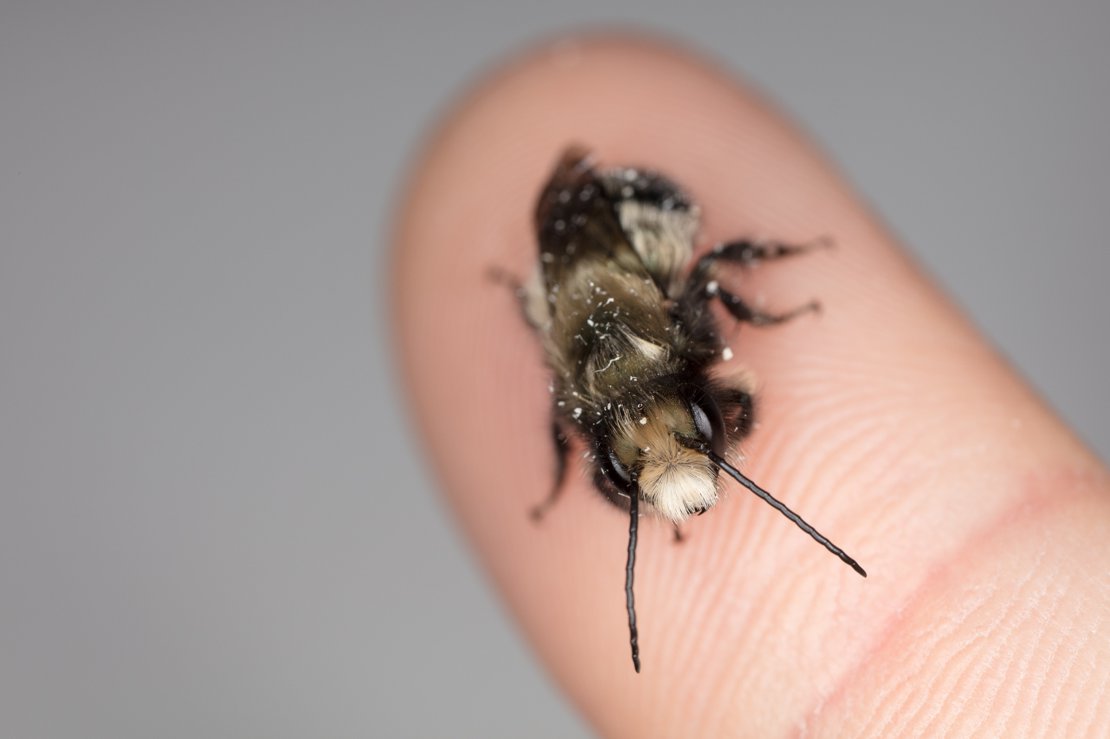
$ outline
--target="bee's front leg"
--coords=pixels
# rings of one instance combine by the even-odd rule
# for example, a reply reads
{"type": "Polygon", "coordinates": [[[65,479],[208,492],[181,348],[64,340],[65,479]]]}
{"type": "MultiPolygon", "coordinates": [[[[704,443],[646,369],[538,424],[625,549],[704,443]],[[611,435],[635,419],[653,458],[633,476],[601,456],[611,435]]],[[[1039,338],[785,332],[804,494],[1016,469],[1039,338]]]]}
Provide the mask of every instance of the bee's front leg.
{"type": "Polygon", "coordinates": [[[560,496],[564,486],[568,459],[570,450],[569,438],[566,434],[557,420],[553,420],[551,426],[551,437],[555,452],[555,472],[553,485],[548,495],[543,501],[532,508],[530,514],[532,519],[539,522],[560,496]]]}

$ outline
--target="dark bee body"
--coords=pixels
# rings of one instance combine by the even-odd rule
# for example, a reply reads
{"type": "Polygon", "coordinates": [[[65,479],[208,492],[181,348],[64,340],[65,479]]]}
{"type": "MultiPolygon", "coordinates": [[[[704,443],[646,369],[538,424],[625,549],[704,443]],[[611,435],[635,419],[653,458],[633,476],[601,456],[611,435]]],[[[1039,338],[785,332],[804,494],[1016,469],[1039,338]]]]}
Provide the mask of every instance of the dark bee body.
{"type": "Polygon", "coordinates": [[[817,307],[813,303],[781,315],[760,313],[721,287],[715,276],[719,262],[746,264],[802,253],[810,247],[739,242],[722,245],[690,264],[699,221],[698,209],[674,183],[657,173],[632,169],[595,170],[582,148],[566,150],[539,199],[535,217],[540,251],[539,270],[522,293],[526,317],[543,338],[547,361],[554,374],[553,437],[558,457],[558,475],[551,497],[536,511],[541,514],[561,489],[571,435],[589,443],[595,463],[595,484],[608,500],[631,511],[626,593],[635,667],[639,670],[632,582],[639,503],[643,503],[675,525],[717,503],[718,473],[722,469],[774,506],[863,575],[858,564],[724,460],[729,449],[751,429],[752,396],[739,380],[714,380],[708,372],[724,350],[709,303],[716,298],[736,319],[758,325],[775,324],[817,307]]]}

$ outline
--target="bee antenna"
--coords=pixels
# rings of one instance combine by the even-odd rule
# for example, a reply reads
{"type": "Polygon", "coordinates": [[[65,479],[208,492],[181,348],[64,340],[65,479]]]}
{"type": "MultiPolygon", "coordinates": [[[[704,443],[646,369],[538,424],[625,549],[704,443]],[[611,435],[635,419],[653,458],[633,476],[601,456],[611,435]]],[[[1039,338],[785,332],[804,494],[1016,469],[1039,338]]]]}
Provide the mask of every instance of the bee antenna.
{"type": "Polygon", "coordinates": [[[626,572],[625,592],[629,626],[632,659],[636,673],[640,673],[641,665],[639,655],[638,635],[633,590],[635,558],[638,530],[638,504],[639,494],[638,479],[633,476],[630,500],[630,520],[626,572]]]}
{"type": "Polygon", "coordinates": [[[703,453],[718,467],[778,511],[862,576],[867,577],[866,571],[851,557],[785,505],[744,475],[702,441],[679,436],[678,441],[687,447],[703,453]]]}

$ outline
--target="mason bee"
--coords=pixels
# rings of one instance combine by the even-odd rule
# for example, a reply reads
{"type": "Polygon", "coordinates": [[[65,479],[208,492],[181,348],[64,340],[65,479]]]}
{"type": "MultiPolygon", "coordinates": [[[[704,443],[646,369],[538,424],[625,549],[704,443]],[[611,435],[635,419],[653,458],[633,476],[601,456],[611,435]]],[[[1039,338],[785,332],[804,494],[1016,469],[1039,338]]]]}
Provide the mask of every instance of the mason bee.
{"type": "Polygon", "coordinates": [[[781,314],[761,312],[724,287],[718,279],[719,265],[745,266],[804,253],[818,246],[738,241],[721,244],[694,260],[693,248],[699,225],[699,209],[677,185],[658,172],[632,168],[595,169],[585,148],[569,147],[563,154],[539,198],[534,217],[539,241],[539,264],[530,282],[515,285],[526,319],[541,337],[552,376],[553,412],[551,434],[556,455],[556,477],[549,496],[532,511],[539,519],[557,498],[563,487],[572,438],[588,445],[595,486],[606,499],[630,514],[625,591],[633,665],[641,671],[633,585],[640,506],[677,526],[690,516],[703,513],[718,502],[721,470],[776,509],[861,575],[867,574],[855,560],[728,462],[729,450],[750,432],[753,420],[753,393],[742,379],[711,376],[710,369],[722,356],[729,357],[710,307],[715,300],[736,320],[758,326],[771,326],[818,308],[814,302],[781,314]]]}

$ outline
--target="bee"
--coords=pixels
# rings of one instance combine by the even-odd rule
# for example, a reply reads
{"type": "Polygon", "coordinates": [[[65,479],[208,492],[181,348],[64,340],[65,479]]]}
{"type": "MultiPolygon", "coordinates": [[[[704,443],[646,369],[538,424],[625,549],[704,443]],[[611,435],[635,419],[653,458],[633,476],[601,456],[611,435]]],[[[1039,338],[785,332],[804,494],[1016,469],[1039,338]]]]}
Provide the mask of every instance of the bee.
{"type": "Polygon", "coordinates": [[[534,215],[539,247],[538,268],[526,285],[513,282],[526,320],[539,335],[553,379],[551,436],[556,455],[556,477],[548,497],[531,512],[539,520],[563,491],[572,438],[586,443],[596,490],[630,516],[624,591],[635,672],[641,669],[633,585],[640,508],[671,522],[679,539],[678,525],[692,515],[704,513],[719,501],[719,473],[723,472],[769,504],[865,578],[867,573],[855,560],[726,460],[730,449],[752,430],[753,394],[744,379],[712,376],[710,370],[720,358],[732,355],[723,342],[710,305],[716,300],[736,321],[768,327],[820,308],[815,301],[779,315],[758,310],[724,287],[718,278],[719,265],[745,266],[805,253],[818,246],[738,241],[721,244],[695,260],[692,253],[700,219],[698,206],[673,182],[658,172],[633,168],[595,169],[587,149],[576,145],[565,150],[539,198],[534,215]]]}

